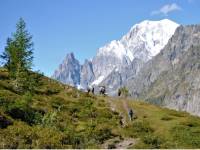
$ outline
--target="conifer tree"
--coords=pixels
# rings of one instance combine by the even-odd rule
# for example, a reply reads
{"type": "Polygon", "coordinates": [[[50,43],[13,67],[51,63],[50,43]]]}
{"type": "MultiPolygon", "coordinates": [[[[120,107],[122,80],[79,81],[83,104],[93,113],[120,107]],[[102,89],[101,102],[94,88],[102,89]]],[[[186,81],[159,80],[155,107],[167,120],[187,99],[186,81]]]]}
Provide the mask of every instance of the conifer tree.
{"type": "Polygon", "coordinates": [[[22,91],[28,89],[29,81],[31,77],[29,76],[32,65],[33,59],[33,46],[32,37],[26,29],[26,24],[25,22],[21,17],[16,25],[16,32],[12,34],[12,37],[7,39],[7,44],[5,48],[5,50],[1,56],[1,57],[4,61],[4,66],[8,69],[11,80],[12,79],[14,87],[19,91],[22,91]]]}

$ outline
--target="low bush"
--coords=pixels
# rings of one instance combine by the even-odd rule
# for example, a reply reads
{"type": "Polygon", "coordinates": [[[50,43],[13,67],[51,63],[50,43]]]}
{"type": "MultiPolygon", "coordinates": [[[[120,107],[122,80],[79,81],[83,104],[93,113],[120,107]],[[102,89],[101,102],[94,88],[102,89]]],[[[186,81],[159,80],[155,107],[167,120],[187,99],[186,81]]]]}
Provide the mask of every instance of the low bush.
{"type": "Polygon", "coordinates": [[[113,135],[110,128],[108,128],[103,126],[94,130],[93,135],[96,141],[101,144],[106,140],[110,139],[113,135]]]}
{"type": "Polygon", "coordinates": [[[56,127],[57,117],[57,112],[50,112],[46,114],[42,117],[41,123],[43,127],[56,127]]]}
{"type": "Polygon", "coordinates": [[[133,131],[136,133],[142,134],[143,133],[144,134],[153,132],[154,130],[150,127],[149,122],[148,122],[144,120],[140,121],[135,121],[132,125],[133,131]]]}
{"type": "Polygon", "coordinates": [[[0,148],[9,149],[35,149],[39,149],[37,148],[44,149],[67,148],[71,148],[73,147],[69,144],[67,144],[62,140],[66,139],[67,135],[65,135],[61,132],[58,131],[51,128],[46,128],[38,126],[29,126],[21,122],[19,122],[14,125],[16,126],[9,126],[8,128],[1,130],[0,135],[0,148]]]}
{"type": "Polygon", "coordinates": [[[162,141],[159,137],[152,134],[148,134],[143,137],[143,142],[148,145],[149,148],[153,149],[157,149],[161,148],[162,141]]]}
{"type": "Polygon", "coordinates": [[[32,95],[30,93],[26,93],[22,98],[17,100],[8,106],[7,111],[6,109],[6,113],[10,115],[12,118],[16,119],[20,119],[20,120],[25,122],[29,124],[29,125],[38,124],[40,121],[41,123],[42,114],[38,111],[37,110],[32,108],[31,105],[32,99],[32,95]]]}
{"type": "Polygon", "coordinates": [[[59,112],[61,110],[66,102],[62,97],[53,97],[51,101],[51,106],[56,109],[58,110],[59,108],[59,112]]]}

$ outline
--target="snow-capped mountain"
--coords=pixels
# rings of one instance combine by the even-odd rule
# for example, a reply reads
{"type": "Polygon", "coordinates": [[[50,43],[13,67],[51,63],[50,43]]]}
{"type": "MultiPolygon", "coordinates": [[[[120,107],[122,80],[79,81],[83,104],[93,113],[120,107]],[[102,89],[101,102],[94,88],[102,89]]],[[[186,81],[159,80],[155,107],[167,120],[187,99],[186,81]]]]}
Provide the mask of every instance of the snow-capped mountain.
{"type": "Polygon", "coordinates": [[[192,114],[200,116],[200,25],[190,25],[186,26],[182,26],[178,27],[174,34],[165,47],[159,54],[154,57],[143,66],[137,76],[134,77],[127,80],[125,85],[129,90],[132,97],[143,100],[147,101],[151,103],[177,110],[186,111],[192,114]]]}
{"type": "MultiPolygon", "coordinates": [[[[96,80],[98,81],[101,79],[102,81],[115,69],[119,70],[120,73],[122,69],[125,66],[130,65],[132,61],[136,58],[141,60],[145,62],[149,60],[160,52],[160,50],[164,48],[168,41],[174,33],[176,29],[179,25],[176,23],[170,20],[166,19],[163,20],[157,21],[151,21],[147,20],[133,26],[128,33],[124,36],[123,36],[121,40],[115,40],[107,44],[99,49],[96,56],[94,57],[92,62],[93,64],[93,68],[96,80]]],[[[96,83],[96,81],[93,82],[96,83]]]]}
{"type": "Polygon", "coordinates": [[[98,49],[97,54],[91,61],[87,61],[83,66],[78,66],[79,62],[74,61],[75,65],[66,65],[65,60],[60,66],[58,70],[54,72],[53,78],[65,83],[74,84],[74,86],[80,86],[85,88],[86,86],[105,84],[103,85],[111,87],[116,90],[125,80],[137,73],[142,65],[160,52],[174,33],[176,29],[179,25],[171,20],[165,19],[158,21],[152,21],[146,20],[140,23],[133,26],[127,34],[123,36],[120,40],[114,40],[102,47],[98,49]],[[77,75],[77,77],[69,77],[72,75],[70,74],[77,75]],[[75,81],[72,82],[73,78],[75,81]],[[117,76],[117,78],[114,77],[117,76]]]}
{"type": "MultiPolygon", "coordinates": [[[[156,21],[152,21],[146,20],[140,23],[133,26],[127,34],[123,36],[121,40],[114,40],[112,41],[108,44],[98,50],[97,56],[104,55],[113,55],[121,59],[125,56],[129,58],[132,61],[134,58],[143,56],[143,50],[141,50],[141,48],[145,48],[147,50],[145,54],[146,55],[147,55],[149,59],[154,56],[158,54],[162,48],[166,45],[170,37],[174,34],[175,30],[179,25],[176,23],[172,21],[167,19],[162,19],[164,20],[156,21]]],[[[145,56],[144,59],[146,59],[145,56]]]]}

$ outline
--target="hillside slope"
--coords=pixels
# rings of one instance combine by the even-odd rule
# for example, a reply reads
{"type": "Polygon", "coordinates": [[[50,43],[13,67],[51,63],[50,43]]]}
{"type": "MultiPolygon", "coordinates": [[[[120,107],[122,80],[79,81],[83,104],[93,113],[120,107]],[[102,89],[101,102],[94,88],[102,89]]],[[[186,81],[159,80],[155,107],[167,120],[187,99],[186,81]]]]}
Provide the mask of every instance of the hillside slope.
{"type": "Polygon", "coordinates": [[[123,98],[116,99],[108,97],[96,96],[78,91],[74,88],[59,83],[44,76],[35,74],[39,79],[40,85],[36,90],[35,94],[30,93],[18,94],[12,87],[11,82],[8,77],[8,72],[4,69],[0,69],[0,148],[200,148],[200,118],[191,116],[187,113],[170,110],[161,108],[138,101],[127,100],[123,98]],[[129,108],[133,109],[135,116],[133,121],[128,120],[127,112],[129,108]],[[123,125],[120,125],[120,119],[124,122],[123,125]]]}

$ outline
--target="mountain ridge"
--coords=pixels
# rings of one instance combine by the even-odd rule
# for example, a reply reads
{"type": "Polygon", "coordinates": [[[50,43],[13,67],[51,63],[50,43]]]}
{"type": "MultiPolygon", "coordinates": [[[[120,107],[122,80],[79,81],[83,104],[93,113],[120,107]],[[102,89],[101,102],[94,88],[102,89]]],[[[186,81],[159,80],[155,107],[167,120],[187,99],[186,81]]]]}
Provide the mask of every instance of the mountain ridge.
{"type": "MultiPolygon", "coordinates": [[[[126,68],[130,69],[135,70],[133,65],[134,59],[138,59],[142,60],[141,65],[145,62],[152,58],[155,54],[159,52],[164,45],[166,44],[166,40],[170,38],[175,30],[179,25],[172,21],[167,19],[164,19],[160,21],[151,21],[147,20],[133,26],[126,35],[122,36],[121,40],[114,40],[104,46],[99,48],[96,55],[91,61],[90,66],[86,66],[87,64],[80,65],[80,62],[78,67],[84,66],[89,69],[87,72],[90,72],[90,79],[87,79],[89,81],[86,81],[86,76],[80,69],[79,78],[80,76],[80,82],[75,82],[74,86],[81,88],[86,88],[89,86],[97,86],[101,84],[105,84],[104,79],[105,81],[107,77],[111,77],[113,75],[110,75],[114,70],[119,72],[120,76],[125,75],[127,76],[131,74],[125,72],[126,68]],[[154,34],[158,31],[149,31],[149,35],[144,35],[145,31],[149,30],[159,28],[158,30],[160,34],[154,34]],[[162,40],[158,41],[159,37],[158,36],[162,37],[162,40]],[[156,50],[152,50],[152,46],[156,48],[156,50]],[[153,41],[154,45],[151,45],[153,41]],[[169,29],[166,27],[169,26],[169,29]]],[[[54,75],[60,73],[56,72],[52,77],[64,83],[72,85],[70,80],[68,81],[63,79],[59,79],[59,75],[54,75]]],[[[117,83],[119,81],[116,81],[116,88],[120,88],[121,84],[117,83]]],[[[61,70],[60,75],[65,77],[65,75],[61,75],[66,72],[62,72],[61,70]]],[[[111,88],[110,91],[114,91],[111,88]]],[[[107,86],[109,85],[104,85],[107,86]]]]}
{"type": "Polygon", "coordinates": [[[200,103],[198,99],[199,92],[199,85],[198,87],[200,73],[198,68],[200,56],[199,54],[200,38],[200,25],[191,25],[187,26],[182,26],[178,27],[175,33],[169,41],[165,48],[156,56],[145,65],[137,76],[127,81],[127,85],[133,97],[139,97],[144,99],[152,103],[156,103],[160,105],[178,110],[183,110],[191,113],[195,115],[200,115],[199,107],[200,103]]]}

